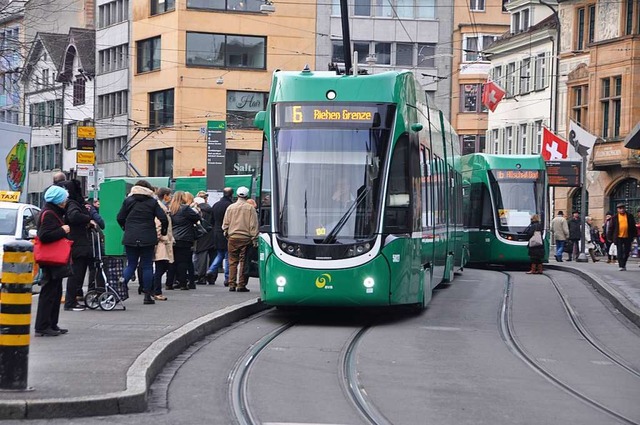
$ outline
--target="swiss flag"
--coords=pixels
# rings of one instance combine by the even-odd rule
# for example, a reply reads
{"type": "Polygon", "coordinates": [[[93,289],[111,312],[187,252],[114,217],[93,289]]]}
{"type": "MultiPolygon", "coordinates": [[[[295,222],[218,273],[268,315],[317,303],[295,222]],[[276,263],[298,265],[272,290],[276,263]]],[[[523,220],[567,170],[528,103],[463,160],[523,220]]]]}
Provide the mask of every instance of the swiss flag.
{"type": "Polygon", "coordinates": [[[488,81],[483,85],[482,102],[491,112],[494,112],[498,104],[506,94],[506,91],[503,89],[496,83],[492,81],[488,81]]]}
{"type": "Polygon", "coordinates": [[[543,138],[541,150],[542,150],[541,154],[546,161],[560,160],[564,160],[568,159],[568,150],[569,146],[568,142],[555,134],[545,127],[543,127],[543,138]]]}

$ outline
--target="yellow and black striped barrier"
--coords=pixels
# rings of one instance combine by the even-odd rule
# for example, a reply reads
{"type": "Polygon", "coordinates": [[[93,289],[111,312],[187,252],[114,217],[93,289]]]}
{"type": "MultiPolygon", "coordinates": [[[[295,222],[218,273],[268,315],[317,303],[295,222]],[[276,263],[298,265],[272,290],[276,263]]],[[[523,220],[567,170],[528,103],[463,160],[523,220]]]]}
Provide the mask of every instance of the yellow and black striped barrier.
{"type": "Polygon", "coordinates": [[[4,244],[1,294],[0,299],[0,390],[27,390],[28,360],[30,338],[31,307],[34,259],[33,246],[30,242],[19,240],[4,244]]]}

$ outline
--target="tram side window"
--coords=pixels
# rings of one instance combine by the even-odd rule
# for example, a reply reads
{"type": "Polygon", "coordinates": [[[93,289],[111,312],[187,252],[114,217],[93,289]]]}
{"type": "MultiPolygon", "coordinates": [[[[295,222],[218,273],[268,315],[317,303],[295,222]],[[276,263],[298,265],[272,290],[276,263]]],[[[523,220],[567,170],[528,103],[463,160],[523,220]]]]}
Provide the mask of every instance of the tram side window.
{"type": "Polygon", "coordinates": [[[390,165],[386,205],[386,209],[384,217],[384,233],[407,233],[411,232],[411,210],[412,206],[410,178],[409,172],[410,168],[409,155],[409,139],[406,135],[402,135],[398,140],[394,149],[390,165]]]}
{"type": "Polygon", "coordinates": [[[421,213],[422,227],[426,228],[431,226],[431,214],[429,210],[430,206],[429,199],[431,193],[430,188],[431,173],[430,160],[430,153],[429,149],[421,148],[421,154],[420,158],[421,164],[421,179],[422,201],[422,209],[421,213]]]}
{"type": "Polygon", "coordinates": [[[266,226],[270,225],[271,190],[271,182],[270,153],[266,138],[263,139],[262,162],[262,174],[260,182],[260,194],[259,217],[259,226],[266,226]]]}
{"type": "Polygon", "coordinates": [[[489,229],[493,228],[493,220],[490,196],[487,188],[484,184],[478,183],[472,183],[470,189],[470,204],[468,210],[466,211],[465,226],[470,228],[489,229]]]}

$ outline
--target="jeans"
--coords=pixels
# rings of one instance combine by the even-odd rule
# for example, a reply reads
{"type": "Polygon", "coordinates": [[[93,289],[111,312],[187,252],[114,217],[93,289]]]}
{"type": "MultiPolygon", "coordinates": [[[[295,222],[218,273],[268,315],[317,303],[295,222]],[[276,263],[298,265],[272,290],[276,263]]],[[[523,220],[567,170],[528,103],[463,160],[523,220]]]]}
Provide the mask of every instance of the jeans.
{"type": "Polygon", "coordinates": [[[561,258],[563,254],[565,246],[565,240],[556,240],[556,257],[561,258]]]}
{"type": "Polygon", "coordinates": [[[217,254],[208,270],[208,272],[217,274],[219,268],[222,264],[224,259],[224,273],[225,281],[228,282],[229,278],[229,261],[228,250],[217,250],[217,254]]]}
{"type": "Polygon", "coordinates": [[[142,274],[142,286],[145,293],[152,294],[153,278],[153,261],[155,246],[145,246],[141,247],[135,246],[125,246],[125,248],[127,259],[127,265],[123,273],[123,278],[126,284],[132,278],[138,266],[138,262],[141,262],[142,274]]]}

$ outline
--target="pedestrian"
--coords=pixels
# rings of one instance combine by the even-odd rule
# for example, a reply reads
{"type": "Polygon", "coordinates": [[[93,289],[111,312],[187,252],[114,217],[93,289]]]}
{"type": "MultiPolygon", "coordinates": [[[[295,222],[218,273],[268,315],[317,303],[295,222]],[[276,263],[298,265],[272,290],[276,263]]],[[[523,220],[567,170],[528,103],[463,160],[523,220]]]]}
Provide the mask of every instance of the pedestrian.
{"type": "Polygon", "coordinates": [[[551,231],[553,234],[555,239],[556,249],[555,257],[558,262],[563,262],[562,256],[564,251],[566,241],[569,236],[569,230],[567,221],[564,217],[563,211],[558,211],[557,215],[551,222],[551,231]]]}
{"type": "Polygon", "coordinates": [[[155,248],[154,259],[155,263],[154,282],[154,292],[153,299],[159,301],[166,301],[167,297],[162,294],[162,277],[166,272],[166,290],[172,290],[175,277],[175,268],[173,250],[174,239],[173,235],[171,218],[169,212],[168,206],[171,200],[171,189],[164,187],[158,189],[156,193],[159,204],[167,216],[168,223],[166,235],[161,235],[162,224],[158,218],[155,218],[156,230],[158,242],[155,248]]]}
{"type": "MultiPolygon", "coordinates": [[[[41,336],[56,336],[67,333],[67,329],[60,328],[58,324],[62,292],[62,279],[70,274],[70,268],[66,266],[51,266],[41,265],[40,269],[43,275],[41,283],[42,287],[39,295],[35,325],[35,334],[41,336]]],[[[37,234],[40,241],[45,244],[55,242],[68,236],[71,230],[70,226],[64,223],[65,209],[68,197],[68,193],[65,189],[58,186],[52,185],[46,191],[44,195],[45,204],[40,214],[40,221],[38,227],[37,234]]]]}
{"type": "Polygon", "coordinates": [[[543,227],[540,221],[540,218],[538,214],[534,214],[531,218],[530,225],[526,228],[524,232],[528,239],[528,252],[531,263],[531,267],[527,274],[543,274],[543,269],[542,262],[544,257],[545,251],[542,235],[543,227]]]}
{"type": "Polygon", "coordinates": [[[153,265],[154,253],[158,240],[155,218],[161,222],[160,236],[166,236],[168,227],[168,217],[157,201],[153,186],[145,180],[138,180],[131,189],[129,194],[125,199],[117,216],[117,221],[124,232],[122,240],[127,258],[127,265],[120,280],[122,284],[127,285],[135,273],[140,262],[142,270],[141,282],[144,295],[143,304],[154,304],[155,302],[152,296],[153,290],[153,265]]]}
{"type": "Polygon", "coordinates": [[[620,271],[626,271],[626,264],[630,254],[631,244],[637,235],[636,230],[635,221],[632,215],[626,212],[626,207],[624,203],[617,203],[617,212],[610,221],[612,221],[607,238],[613,242],[616,245],[618,262],[620,271]]]}
{"type": "Polygon", "coordinates": [[[66,223],[70,225],[69,238],[74,242],[72,246],[72,268],[73,274],[68,278],[67,283],[64,307],[65,311],[82,311],[86,309],[83,305],[79,304],[78,300],[82,300],[82,288],[89,265],[93,262],[94,258],[90,234],[91,230],[98,227],[97,223],[92,219],[90,214],[85,205],[84,198],[82,194],[82,187],[80,181],[73,179],[62,183],[69,194],[66,206],[65,219],[66,223]]]}
{"type": "Polygon", "coordinates": [[[567,249],[568,253],[568,261],[572,261],[572,257],[578,258],[580,250],[581,230],[580,231],[581,226],[580,215],[578,211],[573,211],[573,215],[568,224],[569,231],[569,235],[568,239],[569,241],[567,249]]]}
{"type": "Polygon", "coordinates": [[[603,225],[604,240],[606,251],[608,257],[607,262],[608,264],[617,261],[617,256],[611,254],[612,250],[613,252],[612,245],[615,250],[615,246],[612,242],[612,240],[608,237],[612,223],[612,219],[613,215],[611,211],[607,211],[603,225]]]}
{"type": "Polygon", "coordinates": [[[597,229],[593,222],[591,217],[587,216],[585,219],[585,245],[589,254],[591,258],[594,263],[599,261],[595,255],[595,250],[596,244],[599,238],[599,234],[597,229]]]}
{"type": "MultiPolygon", "coordinates": [[[[93,236],[98,241],[91,240],[91,242],[99,245],[100,253],[104,255],[104,236],[102,231],[105,229],[105,224],[104,220],[100,215],[97,208],[93,205],[96,203],[89,199],[85,205],[92,219],[97,225],[94,230],[95,232],[93,236]]],[[[95,257],[89,264],[88,290],[94,290],[97,282],[100,288],[105,288],[104,276],[98,270],[95,257]]],[[[78,295],[82,297],[83,295],[82,288],[78,288],[78,295]]],[[[94,245],[92,248],[96,248],[94,245]]]]}
{"type": "Polygon", "coordinates": [[[191,205],[193,201],[193,196],[187,192],[176,191],[169,206],[172,223],[174,242],[174,259],[176,266],[176,286],[183,290],[196,289],[192,256],[193,248],[195,240],[195,225],[202,218],[191,205]]]}
{"type": "Polygon", "coordinates": [[[228,207],[223,220],[222,228],[224,233],[228,240],[229,262],[229,291],[250,292],[246,287],[247,281],[246,277],[242,271],[245,266],[245,259],[248,246],[252,244],[257,245],[258,229],[257,212],[251,205],[247,203],[247,199],[249,192],[248,188],[241,186],[236,191],[238,198],[236,202],[228,207]]]}
{"type": "Polygon", "coordinates": [[[201,216],[201,224],[208,232],[196,240],[194,259],[194,267],[197,284],[206,284],[206,274],[210,264],[213,260],[216,254],[214,238],[213,219],[213,208],[207,202],[208,195],[205,191],[200,191],[194,200],[198,206],[201,216]]]}
{"type": "Polygon", "coordinates": [[[233,194],[233,189],[229,187],[223,188],[223,197],[212,206],[213,221],[214,247],[216,250],[216,255],[211,264],[206,274],[207,282],[212,285],[216,282],[220,266],[223,265],[224,269],[224,286],[229,286],[228,241],[224,234],[222,227],[225,214],[228,208],[233,202],[232,198],[233,194]]]}

